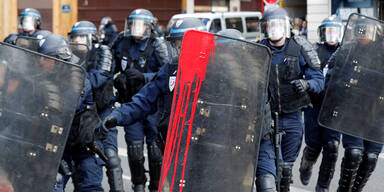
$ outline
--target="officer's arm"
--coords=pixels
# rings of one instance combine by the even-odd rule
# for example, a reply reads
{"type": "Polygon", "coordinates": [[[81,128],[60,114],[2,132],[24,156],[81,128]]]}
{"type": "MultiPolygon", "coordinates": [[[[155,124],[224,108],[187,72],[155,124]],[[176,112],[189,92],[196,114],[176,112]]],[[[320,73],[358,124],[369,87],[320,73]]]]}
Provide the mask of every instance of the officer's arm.
{"type": "Polygon", "coordinates": [[[301,64],[301,66],[304,66],[304,70],[305,78],[307,81],[309,85],[309,91],[315,93],[320,93],[324,88],[324,77],[322,71],[321,72],[320,68],[314,68],[307,64],[302,56],[300,56],[299,61],[301,64]]]}
{"type": "Polygon", "coordinates": [[[90,82],[92,86],[92,88],[94,88],[96,89],[100,87],[107,81],[111,78],[110,77],[102,72],[98,70],[94,69],[90,69],[88,73],[88,75],[90,82]]]}
{"type": "Polygon", "coordinates": [[[116,117],[118,125],[122,126],[129,125],[139,120],[146,118],[146,116],[155,112],[157,105],[157,99],[162,95],[166,93],[168,87],[167,85],[168,81],[168,76],[167,72],[168,70],[168,66],[166,63],[157,74],[155,78],[143,87],[137,94],[133,96],[131,102],[122,104],[121,106],[113,111],[111,115],[112,116],[116,117]]]}

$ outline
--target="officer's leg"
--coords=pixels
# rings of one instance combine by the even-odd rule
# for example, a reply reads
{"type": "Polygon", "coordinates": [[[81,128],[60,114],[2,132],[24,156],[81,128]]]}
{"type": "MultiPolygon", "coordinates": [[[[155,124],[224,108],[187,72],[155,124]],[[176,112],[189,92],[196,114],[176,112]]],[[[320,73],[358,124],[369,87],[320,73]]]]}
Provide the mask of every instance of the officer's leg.
{"type": "Polygon", "coordinates": [[[256,174],[256,184],[257,192],[276,192],[276,173],[275,158],[274,147],[272,143],[271,138],[266,138],[268,139],[263,139],[260,144],[259,154],[258,159],[256,174]]]}
{"type": "Polygon", "coordinates": [[[295,161],[299,154],[302,141],[303,132],[303,128],[302,115],[301,110],[296,112],[282,115],[279,122],[279,128],[285,132],[285,134],[282,139],[282,147],[281,145],[283,163],[280,164],[281,177],[280,182],[280,191],[282,192],[289,191],[290,184],[292,183],[292,168],[295,161]]]}
{"type": "Polygon", "coordinates": [[[328,189],[331,181],[333,177],[335,171],[335,167],[338,155],[338,151],[339,141],[335,140],[332,140],[327,143],[324,147],[323,152],[323,156],[319,172],[319,175],[316,188],[316,192],[328,192],[328,189]]]}
{"type": "Polygon", "coordinates": [[[304,148],[301,162],[299,170],[300,172],[300,179],[302,183],[302,184],[306,185],[309,183],[312,172],[312,168],[316,161],[320,153],[322,147],[321,142],[321,132],[322,134],[320,127],[317,122],[317,118],[319,113],[319,109],[317,108],[309,108],[305,110],[304,114],[305,130],[304,135],[305,133],[305,141],[307,146],[304,148]]]}
{"type": "Polygon", "coordinates": [[[144,192],[145,188],[145,184],[147,180],[145,173],[144,163],[145,161],[144,154],[143,149],[144,151],[144,144],[143,146],[145,136],[144,131],[144,127],[141,121],[126,127],[124,127],[125,131],[125,138],[127,143],[128,151],[128,160],[131,174],[134,192],[144,192]]]}
{"type": "MultiPolygon", "coordinates": [[[[110,192],[123,192],[124,188],[122,176],[123,172],[121,166],[121,161],[118,155],[117,138],[118,132],[117,127],[109,129],[109,130],[107,138],[103,143],[104,148],[104,152],[108,159],[106,163],[106,173],[108,178],[108,182],[110,187],[110,192]]],[[[106,109],[101,115],[100,113],[100,118],[103,119],[112,112],[111,111],[110,109],[106,109]]]]}
{"type": "Polygon", "coordinates": [[[357,174],[352,190],[352,192],[361,192],[366,184],[369,178],[375,169],[377,162],[379,153],[382,151],[383,145],[367,141],[364,141],[365,153],[364,151],[363,159],[357,172],[357,174]]]}
{"type": "Polygon", "coordinates": [[[162,159],[163,155],[156,141],[157,141],[158,137],[159,134],[156,126],[157,122],[157,113],[156,113],[147,117],[146,122],[145,120],[146,134],[146,139],[148,155],[149,169],[150,180],[149,191],[154,192],[158,190],[158,187],[160,178],[162,163],[162,159]]]}
{"type": "Polygon", "coordinates": [[[106,148],[104,151],[107,158],[108,158],[108,162],[106,162],[107,167],[106,165],[107,171],[106,173],[107,175],[110,188],[110,192],[123,192],[124,190],[124,188],[122,176],[123,171],[121,167],[121,161],[116,151],[110,148],[106,148]]]}
{"type": "MultiPolygon", "coordinates": [[[[64,192],[65,188],[66,185],[70,177],[70,175],[64,175],[63,170],[62,171],[60,167],[58,174],[57,172],[56,181],[56,182],[52,191],[53,192],[64,192]]],[[[70,154],[69,154],[65,152],[63,156],[63,159],[68,167],[67,167],[66,171],[72,172],[72,165],[71,161],[70,154]]],[[[67,174],[69,174],[68,172],[67,174]]]]}
{"type": "Polygon", "coordinates": [[[340,141],[340,133],[333,130],[332,130],[319,126],[319,127],[322,131],[322,143],[324,143],[323,152],[323,156],[320,168],[316,189],[317,192],[327,192],[331,181],[333,177],[335,169],[335,165],[337,160],[338,154],[338,148],[340,141]]]}
{"type": "Polygon", "coordinates": [[[343,145],[345,149],[345,153],[342,161],[341,168],[338,192],[350,192],[353,184],[360,164],[363,156],[362,149],[363,147],[362,140],[354,137],[343,134],[343,145]]]}
{"type": "Polygon", "coordinates": [[[102,165],[104,162],[100,159],[96,157],[93,153],[85,151],[85,152],[73,154],[74,167],[72,174],[72,179],[75,188],[74,192],[103,192],[102,184],[103,176],[102,165]]]}

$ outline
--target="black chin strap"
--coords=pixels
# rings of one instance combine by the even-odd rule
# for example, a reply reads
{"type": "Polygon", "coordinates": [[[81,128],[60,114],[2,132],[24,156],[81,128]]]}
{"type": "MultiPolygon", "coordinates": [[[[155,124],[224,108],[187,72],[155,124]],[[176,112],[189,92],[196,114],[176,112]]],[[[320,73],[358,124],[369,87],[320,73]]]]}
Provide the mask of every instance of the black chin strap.
{"type": "Polygon", "coordinates": [[[284,38],[282,37],[277,40],[273,40],[269,39],[270,42],[274,44],[275,44],[282,40],[284,38]]]}

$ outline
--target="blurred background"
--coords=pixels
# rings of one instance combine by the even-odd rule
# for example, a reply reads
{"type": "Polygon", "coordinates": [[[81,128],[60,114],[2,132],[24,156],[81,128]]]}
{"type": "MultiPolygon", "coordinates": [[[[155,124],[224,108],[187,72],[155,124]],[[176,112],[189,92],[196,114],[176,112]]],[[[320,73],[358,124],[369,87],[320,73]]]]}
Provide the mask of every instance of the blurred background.
{"type": "Polygon", "coordinates": [[[97,26],[103,16],[110,16],[116,25],[119,31],[124,30],[124,20],[130,13],[133,9],[140,8],[149,9],[159,21],[159,24],[165,26],[173,15],[181,13],[216,12],[262,11],[267,7],[271,5],[277,5],[286,9],[289,13],[292,19],[293,29],[300,31],[304,27],[307,32],[309,41],[317,41],[317,28],[322,20],[326,17],[332,14],[338,14],[345,22],[348,18],[349,14],[355,12],[360,13],[383,20],[384,14],[384,0],[32,0],[0,0],[0,39],[4,39],[7,34],[17,31],[17,15],[23,9],[28,7],[38,9],[42,15],[42,28],[65,36],[75,22],[79,20],[88,20],[94,22],[97,26]]]}

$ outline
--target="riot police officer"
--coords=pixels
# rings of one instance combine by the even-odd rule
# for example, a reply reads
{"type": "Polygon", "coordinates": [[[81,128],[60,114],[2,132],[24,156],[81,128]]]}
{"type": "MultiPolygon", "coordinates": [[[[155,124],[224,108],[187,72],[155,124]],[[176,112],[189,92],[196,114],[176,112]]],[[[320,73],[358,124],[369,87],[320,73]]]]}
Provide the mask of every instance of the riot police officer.
{"type": "MultiPolygon", "coordinates": [[[[145,84],[144,77],[146,82],[153,77],[155,72],[159,70],[161,66],[168,62],[168,57],[166,45],[162,40],[154,35],[154,18],[151,12],[145,9],[135,9],[126,20],[125,30],[117,37],[112,46],[115,62],[116,60],[116,71],[121,73],[115,80],[115,86],[118,91],[117,102],[124,103],[130,101],[133,94],[145,84]],[[143,78],[136,79],[131,87],[124,86],[134,70],[137,70],[135,74],[143,78]]],[[[155,113],[131,125],[125,123],[125,137],[128,147],[129,166],[131,171],[134,192],[144,191],[145,183],[147,179],[145,175],[143,150],[144,146],[144,137],[147,143],[148,153],[150,182],[149,189],[153,191],[157,190],[157,186],[160,176],[162,156],[157,147],[156,142],[158,135],[156,124],[157,118],[157,113],[155,113]]]]}
{"type": "Polygon", "coordinates": [[[7,36],[4,40],[4,42],[12,44],[16,44],[16,40],[18,36],[33,36],[34,33],[41,29],[41,15],[39,11],[35,9],[31,8],[26,8],[19,14],[18,19],[18,29],[19,33],[17,34],[13,33],[7,36]]]}
{"type": "MultiPolygon", "coordinates": [[[[92,22],[86,21],[80,21],[75,23],[68,35],[70,42],[79,43],[87,45],[89,49],[86,67],[88,73],[88,77],[91,83],[93,96],[100,119],[103,119],[112,112],[112,108],[114,104],[113,85],[113,76],[114,64],[112,58],[112,53],[109,47],[105,45],[98,44],[97,31],[96,27],[92,22]]],[[[120,163],[120,159],[117,152],[118,149],[117,144],[117,128],[115,127],[109,130],[107,139],[102,144],[104,148],[104,152],[109,161],[106,162],[107,174],[111,192],[120,192],[124,191],[123,187],[122,170],[120,163]]]]}
{"type": "MultiPolygon", "coordinates": [[[[83,93],[79,100],[74,119],[72,123],[70,134],[67,143],[59,173],[58,172],[57,180],[54,191],[64,191],[66,184],[71,176],[74,182],[75,190],[84,191],[104,191],[101,185],[102,179],[102,166],[98,161],[95,153],[89,150],[89,144],[93,144],[94,140],[93,139],[104,137],[107,133],[107,131],[104,132],[100,129],[96,129],[99,121],[94,105],[93,97],[89,80],[86,77],[83,93]],[[97,132],[102,133],[103,134],[94,134],[97,132]],[[86,122],[82,121],[86,118],[86,122]]],[[[39,42],[38,52],[40,53],[58,58],[62,60],[76,63],[80,60],[74,55],[73,55],[65,38],[59,35],[50,35],[39,42]]],[[[98,149],[96,146],[94,149],[98,149]]]]}
{"type": "MultiPolygon", "coordinates": [[[[308,92],[318,93],[323,90],[324,82],[324,78],[320,69],[320,63],[317,54],[309,42],[299,37],[290,38],[290,26],[288,14],[283,8],[272,8],[265,11],[261,23],[262,30],[266,38],[260,42],[269,47],[272,52],[272,62],[269,86],[269,95],[272,112],[277,112],[278,116],[273,117],[277,122],[279,130],[285,132],[281,140],[282,161],[279,165],[279,170],[281,174],[280,183],[280,191],[284,192],[289,191],[292,175],[292,168],[300,150],[303,132],[303,126],[301,109],[307,107],[310,103],[308,92]]],[[[258,181],[261,183],[271,183],[272,176],[265,177],[264,175],[274,175],[276,178],[276,167],[273,160],[275,156],[272,143],[265,146],[265,155],[259,157],[258,169],[256,174],[258,179],[264,179],[268,181],[258,181]],[[262,160],[263,156],[266,160],[262,160]]],[[[261,191],[271,191],[270,187],[261,188],[261,191]]]]}
{"type": "MultiPolygon", "coordinates": [[[[174,25],[168,38],[169,38],[171,47],[169,47],[172,57],[172,63],[166,63],[156,75],[154,79],[144,86],[137,94],[132,97],[132,102],[122,104],[122,106],[113,111],[104,121],[104,127],[112,127],[117,125],[121,125],[125,126],[146,118],[149,115],[155,112],[159,104],[160,105],[159,114],[156,124],[160,127],[160,130],[167,131],[162,128],[167,127],[171,108],[173,89],[170,89],[169,84],[175,77],[177,73],[178,59],[180,52],[182,39],[185,32],[190,29],[203,30],[204,26],[201,21],[195,18],[183,18],[178,25],[174,25]]],[[[159,167],[157,174],[160,174],[162,160],[161,156],[162,154],[159,146],[155,143],[148,148],[149,156],[157,157],[158,164],[152,165],[150,161],[149,167],[154,166],[159,167]]],[[[131,78],[143,79],[143,75],[139,73],[135,70],[131,70],[131,78]]],[[[156,192],[159,180],[158,176],[154,182],[157,185],[151,190],[156,192]]],[[[142,153],[141,149],[138,153],[142,153]]]]}
{"type": "MultiPolygon", "coordinates": [[[[338,192],[347,192],[351,191],[356,192],[361,192],[375,169],[379,155],[383,148],[383,144],[376,143],[349,135],[343,133],[342,141],[345,152],[342,160],[338,190],[338,192]]],[[[355,26],[352,26],[353,30],[353,42],[345,44],[336,51],[329,60],[328,66],[330,68],[327,75],[335,75],[334,72],[337,68],[343,67],[343,69],[352,71],[359,63],[370,62],[374,63],[374,65],[381,65],[381,63],[376,61],[382,61],[382,54],[373,50],[382,50],[382,36],[383,30],[377,25],[369,20],[360,19],[355,22],[355,26]],[[346,62],[343,66],[339,66],[339,61],[346,62]],[[346,58],[351,58],[346,60],[346,58]]],[[[360,102],[367,98],[359,98],[360,102]]],[[[364,102],[358,105],[364,105],[364,102]]],[[[367,114],[367,118],[371,115],[367,114]]]]}
{"type": "MultiPolygon", "coordinates": [[[[333,176],[338,155],[338,149],[340,138],[340,133],[321,126],[319,125],[317,121],[325,91],[323,91],[319,94],[310,93],[311,99],[313,106],[306,109],[304,113],[305,129],[305,141],[307,146],[304,149],[300,169],[300,177],[301,181],[304,185],[308,185],[311,175],[313,166],[322,150],[323,150],[323,158],[321,164],[316,188],[316,192],[323,192],[328,191],[329,186],[333,176]]],[[[324,76],[327,72],[328,66],[326,66],[328,60],[338,47],[342,39],[343,29],[343,25],[340,19],[334,15],[324,19],[318,29],[318,33],[320,37],[320,43],[316,43],[315,47],[320,59],[321,66],[324,76]]]]}
{"type": "Polygon", "coordinates": [[[110,45],[117,36],[118,35],[118,31],[116,26],[113,22],[111,18],[112,17],[107,16],[105,18],[104,16],[100,22],[99,30],[100,36],[100,43],[104,45],[110,45]]]}

